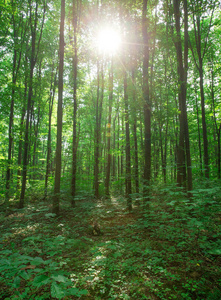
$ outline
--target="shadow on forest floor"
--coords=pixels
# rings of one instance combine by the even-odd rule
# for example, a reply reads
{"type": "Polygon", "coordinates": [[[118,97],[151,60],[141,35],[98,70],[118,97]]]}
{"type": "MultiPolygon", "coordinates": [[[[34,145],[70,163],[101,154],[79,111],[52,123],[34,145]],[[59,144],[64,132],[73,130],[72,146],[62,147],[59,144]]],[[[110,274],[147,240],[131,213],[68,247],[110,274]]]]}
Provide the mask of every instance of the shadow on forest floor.
{"type": "Polygon", "coordinates": [[[111,198],[111,200],[100,201],[78,200],[75,208],[70,208],[68,202],[63,199],[61,205],[61,213],[58,218],[50,212],[50,207],[47,203],[34,201],[29,203],[23,210],[12,209],[9,213],[1,213],[0,218],[1,224],[0,249],[0,299],[122,299],[150,299],[154,300],[163,299],[194,299],[217,300],[221,299],[221,245],[220,232],[221,226],[220,199],[206,200],[195,200],[194,205],[186,199],[181,199],[175,195],[171,196],[169,203],[164,193],[153,196],[150,210],[145,212],[141,206],[134,206],[133,212],[127,213],[125,199],[121,198],[111,198]],[[94,231],[95,221],[101,232],[94,231]]]}

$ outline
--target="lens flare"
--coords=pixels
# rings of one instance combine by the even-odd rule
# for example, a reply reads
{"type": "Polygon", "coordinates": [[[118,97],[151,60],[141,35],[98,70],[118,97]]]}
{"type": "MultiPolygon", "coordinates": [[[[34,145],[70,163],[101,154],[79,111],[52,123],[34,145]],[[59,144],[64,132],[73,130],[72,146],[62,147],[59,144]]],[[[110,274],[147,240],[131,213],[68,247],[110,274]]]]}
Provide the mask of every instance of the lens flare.
{"type": "Polygon", "coordinates": [[[99,52],[110,55],[114,54],[120,50],[121,42],[121,38],[118,32],[113,29],[108,27],[109,28],[104,28],[99,31],[97,37],[97,45],[99,52]]]}

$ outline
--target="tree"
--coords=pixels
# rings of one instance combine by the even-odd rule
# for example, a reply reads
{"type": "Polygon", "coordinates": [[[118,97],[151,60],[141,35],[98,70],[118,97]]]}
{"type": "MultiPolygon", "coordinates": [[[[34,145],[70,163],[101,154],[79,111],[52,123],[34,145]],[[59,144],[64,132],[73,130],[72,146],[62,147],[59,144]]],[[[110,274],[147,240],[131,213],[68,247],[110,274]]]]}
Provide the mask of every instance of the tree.
{"type": "Polygon", "coordinates": [[[203,137],[204,158],[205,172],[205,177],[209,179],[209,158],[208,147],[207,126],[206,121],[205,102],[204,83],[203,66],[203,62],[206,52],[208,48],[208,36],[210,31],[213,15],[215,8],[218,3],[215,0],[212,4],[212,8],[210,8],[211,4],[210,3],[208,8],[203,0],[201,0],[190,4],[194,5],[193,6],[192,11],[192,17],[194,28],[194,35],[195,39],[196,53],[194,50],[192,44],[190,44],[193,57],[194,61],[199,73],[200,81],[200,86],[201,108],[202,119],[203,137]],[[208,27],[205,31],[205,23],[203,20],[203,14],[208,14],[208,10],[210,13],[210,22],[208,27]]]}
{"type": "Polygon", "coordinates": [[[142,21],[142,26],[143,48],[143,90],[144,112],[144,201],[148,206],[149,196],[149,189],[151,177],[151,103],[149,85],[149,43],[148,30],[147,7],[147,0],[143,0],[142,21]]]}
{"type": "Polygon", "coordinates": [[[45,199],[47,195],[48,182],[48,179],[51,168],[51,159],[52,161],[51,154],[52,151],[51,146],[51,132],[52,114],[54,101],[56,85],[57,77],[57,69],[54,75],[54,64],[53,64],[51,72],[51,81],[49,99],[49,104],[48,102],[49,108],[49,116],[48,114],[49,122],[48,128],[47,147],[47,158],[46,165],[45,184],[45,199]]]}
{"type": "Polygon", "coordinates": [[[81,1],[77,0],[73,0],[73,16],[72,20],[74,31],[74,39],[72,47],[73,47],[74,51],[73,62],[72,61],[73,75],[73,98],[74,102],[73,117],[73,136],[72,157],[72,171],[71,192],[72,197],[71,204],[73,208],[75,205],[75,200],[74,200],[76,193],[76,182],[77,160],[77,106],[78,108],[77,101],[77,87],[78,65],[78,40],[77,40],[79,24],[78,25],[79,20],[80,10],[81,1]]]}
{"type": "Polygon", "coordinates": [[[56,158],[55,181],[54,185],[53,206],[53,212],[58,215],[59,213],[60,205],[59,207],[60,199],[60,190],[61,172],[62,160],[61,162],[62,146],[62,121],[63,107],[62,109],[63,101],[63,81],[64,59],[64,45],[65,47],[64,38],[64,33],[65,11],[65,0],[61,0],[61,11],[60,30],[59,53],[59,67],[58,90],[58,97],[57,120],[57,133],[56,154],[56,158]]]}
{"type": "Polygon", "coordinates": [[[31,50],[30,65],[29,84],[27,104],[26,121],[24,144],[23,166],[22,173],[22,185],[19,204],[19,208],[24,208],[24,201],[26,186],[26,182],[28,162],[29,137],[29,127],[31,112],[32,101],[33,91],[33,82],[34,70],[37,60],[39,52],[39,48],[42,35],[45,18],[46,6],[46,2],[44,2],[43,7],[43,17],[42,22],[40,28],[40,34],[37,40],[37,35],[38,27],[37,29],[39,18],[38,7],[38,3],[35,3],[35,9],[33,13],[33,7],[32,2],[33,1],[29,0],[29,11],[30,15],[29,18],[31,33],[31,50]]]}
{"type": "Polygon", "coordinates": [[[192,173],[190,151],[189,134],[188,125],[186,104],[187,82],[188,56],[188,22],[187,1],[183,0],[184,10],[184,50],[182,50],[181,27],[180,21],[181,17],[180,8],[180,1],[173,0],[174,10],[175,25],[176,31],[175,42],[177,57],[177,70],[179,83],[178,84],[179,101],[180,119],[179,145],[178,150],[177,173],[177,182],[179,186],[186,186],[186,167],[187,169],[187,190],[190,192],[192,189],[192,173]],[[186,162],[184,161],[186,157],[186,162]]]}
{"type": "Polygon", "coordinates": [[[13,132],[14,114],[14,110],[15,96],[17,80],[18,75],[21,63],[21,59],[23,50],[22,44],[23,45],[26,33],[27,27],[27,22],[23,22],[23,18],[22,14],[17,14],[14,1],[12,0],[11,4],[12,8],[12,17],[13,39],[13,56],[12,75],[12,79],[11,102],[10,108],[9,127],[9,139],[8,156],[8,160],[6,178],[6,205],[8,205],[11,174],[12,155],[13,139],[13,132]]]}
{"type": "Polygon", "coordinates": [[[109,103],[108,114],[107,133],[107,163],[106,170],[105,189],[105,193],[106,197],[110,198],[110,190],[109,192],[110,180],[111,162],[111,152],[110,154],[111,148],[111,118],[112,114],[113,96],[113,58],[112,56],[110,65],[111,63],[109,74],[109,103]]]}

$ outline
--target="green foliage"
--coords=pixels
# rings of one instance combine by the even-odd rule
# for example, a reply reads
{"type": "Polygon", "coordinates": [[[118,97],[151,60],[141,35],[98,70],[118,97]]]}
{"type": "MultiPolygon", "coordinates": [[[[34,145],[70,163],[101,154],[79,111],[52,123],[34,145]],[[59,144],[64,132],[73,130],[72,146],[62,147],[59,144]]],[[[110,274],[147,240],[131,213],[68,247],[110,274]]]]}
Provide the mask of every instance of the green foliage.
{"type": "MultiPolygon", "coordinates": [[[[62,264],[50,259],[44,260],[40,257],[32,257],[20,254],[16,251],[1,251],[0,255],[2,258],[0,261],[1,265],[0,269],[1,277],[0,279],[2,286],[7,286],[7,290],[9,293],[13,291],[20,290],[20,293],[12,292],[19,296],[19,299],[27,299],[28,296],[31,299],[43,299],[49,297],[50,295],[54,298],[61,299],[66,296],[72,295],[78,297],[88,292],[85,290],[80,290],[74,287],[72,281],[68,277],[68,273],[61,269],[62,264]]],[[[50,251],[50,256],[58,255],[59,252],[54,251],[53,255],[50,251]]]]}
{"type": "Polygon", "coordinates": [[[131,214],[124,210],[125,198],[112,198],[108,201],[100,201],[96,203],[80,199],[76,208],[72,209],[67,208],[68,202],[63,201],[63,211],[59,217],[54,217],[43,202],[37,207],[33,203],[22,211],[21,215],[15,210],[7,217],[3,218],[3,233],[1,239],[0,265],[1,297],[25,299],[45,299],[51,297],[57,299],[71,299],[75,298],[90,299],[183,299],[219,299],[221,291],[220,242],[220,234],[221,224],[220,220],[221,194],[219,182],[213,183],[207,181],[202,183],[194,190],[192,199],[188,199],[183,191],[173,186],[153,186],[149,210],[145,212],[145,207],[134,205],[134,210],[131,214]],[[103,234],[99,236],[93,236],[90,227],[93,220],[98,220],[103,234]]]}

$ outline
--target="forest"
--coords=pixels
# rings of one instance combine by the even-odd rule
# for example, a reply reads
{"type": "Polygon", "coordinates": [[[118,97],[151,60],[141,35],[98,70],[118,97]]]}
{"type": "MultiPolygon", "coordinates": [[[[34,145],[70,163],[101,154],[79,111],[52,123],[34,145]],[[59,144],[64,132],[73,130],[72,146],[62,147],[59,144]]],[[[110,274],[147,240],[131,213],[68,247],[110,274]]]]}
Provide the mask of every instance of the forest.
{"type": "Polygon", "coordinates": [[[214,0],[0,0],[0,254],[0,299],[23,299],[27,300],[68,299],[109,300],[113,299],[152,300],[221,300],[221,172],[220,168],[221,102],[221,1],[214,0]]]}

